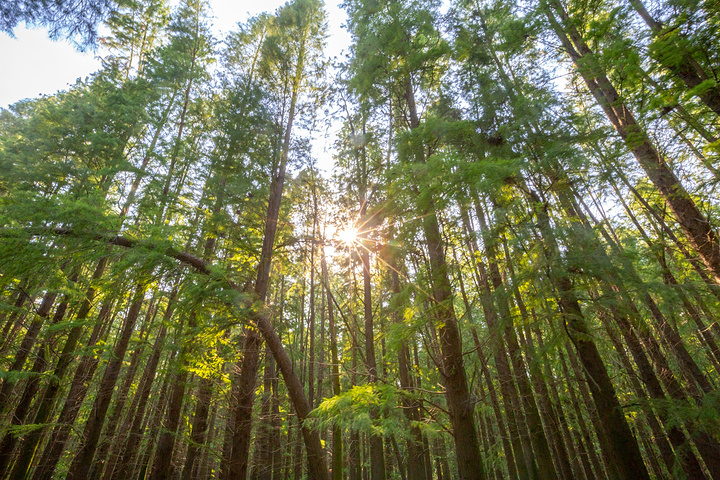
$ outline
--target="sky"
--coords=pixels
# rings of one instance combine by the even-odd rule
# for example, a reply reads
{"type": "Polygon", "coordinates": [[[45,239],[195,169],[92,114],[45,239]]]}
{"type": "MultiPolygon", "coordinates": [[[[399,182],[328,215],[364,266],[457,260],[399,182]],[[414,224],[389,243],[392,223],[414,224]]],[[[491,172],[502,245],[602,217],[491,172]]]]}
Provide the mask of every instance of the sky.
{"type": "MultiPolygon", "coordinates": [[[[48,38],[46,29],[28,29],[21,26],[15,30],[15,39],[0,31],[0,109],[23,99],[53,94],[60,90],[65,90],[79,78],[84,78],[100,68],[100,61],[97,57],[98,52],[78,52],[67,40],[53,41],[48,38]]],[[[233,29],[236,24],[262,12],[274,12],[286,0],[265,0],[261,2],[250,0],[209,0],[214,16],[214,33],[220,39],[227,33],[233,29]]],[[[343,49],[347,49],[350,42],[350,35],[341,27],[347,17],[345,13],[337,4],[337,0],[329,0],[325,7],[328,14],[329,35],[326,53],[329,57],[340,56],[343,49]]]]}

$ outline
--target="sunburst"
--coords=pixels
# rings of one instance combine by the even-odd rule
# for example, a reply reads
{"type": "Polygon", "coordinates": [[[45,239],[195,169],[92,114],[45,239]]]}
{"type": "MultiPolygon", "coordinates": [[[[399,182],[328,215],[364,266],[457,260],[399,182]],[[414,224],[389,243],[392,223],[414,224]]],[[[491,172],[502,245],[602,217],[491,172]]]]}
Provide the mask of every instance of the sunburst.
{"type": "Polygon", "coordinates": [[[358,241],[358,229],[354,226],[348,226],[338,231],[338,237],[342,243],[348,246],[355,245],[358,241]]]}

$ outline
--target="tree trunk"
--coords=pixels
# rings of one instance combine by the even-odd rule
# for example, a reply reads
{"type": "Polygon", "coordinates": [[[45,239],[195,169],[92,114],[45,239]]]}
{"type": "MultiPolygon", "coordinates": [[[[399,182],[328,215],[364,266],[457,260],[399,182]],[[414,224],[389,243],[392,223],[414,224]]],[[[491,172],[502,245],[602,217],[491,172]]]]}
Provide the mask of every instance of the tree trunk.
{"type": "Polygon", "coordinates": [[[196,477],[193,475],[199,453],[204,444],[208,421],[208,417],[214,388],[214,379],[204,377],[200,379],[196,404],[193,416],[192,430],[188,446],[185,463],[181,475],[182,480],[189,480],[196,477]]]}
{"type": "MultiPolygon", "coordinates": [[[[557,480],[548,444],[543,428],[534,394],[528,378],[528,372],[517,339],[508,303],[508,297],[497,262],[497,254],[495,244],[496,240],[491,237],[487,223],[477,195],[473,195],[479,223],[487,253],[491,280],[499,309],[509,355],[513,364],[514,374],[519,390],[527,425],[532,442],[534,454],[537,461],[538,474],[540,479],[557,480]]],[[[488,323],[489,328],[498,330],[498,336],[500,333],[500,325],[495,325],[488,323]]]]}
{"type": "Polygon", "coordinates": [[[172,457],[178,429],[180,424],[181,416],[188,380],[188,372],[184,364],[184,355],[181,354],[177,368],[180,370],[175,372],[168,400],[163,430],[159,438],[152,466],[151,474],[153,479],[165,480],[172,478],[172,457]]]}
{"type": "MultiPolygon", "coordinates": [[[[244,478],[247,474],[252,427],[252,410],[262,336],[253,328],[247,330],[239,378],[240,386],[238,403],[234,413],[235,418],[234,422],[235,428],[232,447],[229,452],[230,458],[228,471],[233,478],[244,478]]],[[[285,129],[281,155],[277,166],[272,175],[262,247],[254,290],[256,298],[261,302],[265,302],[268,290],[273,247],[275,240],[282,198],[292,130],[303,65],[302,57],[298,60],[288,113],[288,120],[285,129]]],[[[275,334],[268,321],[269,331],[275,334]]],[[[260,314],[257,318],[264,318],[260,314]]]]}
{"type": "MultiPolygon", "coordinates": [[[[172,380],[176,377],[176,372],[171,368],[166,368],[167,373],[159,391],[158,399],[154,406],[154,411],[145,419],[145,423],[140,429],[141,433],[146,430],[149,432],[143,435],[147,439],[141,456],[140,451],[134,452],[130,452],[132,458],[139,458],[136,462],[121,464],[121,470],[116,473],[115,478],[118,480],[123,480],[127,478],[145,478],[147,474],[147,469],[152,468],[151,461],[155,445],[159,441],[158,437],[162,428],[163,418],[166,410],[170,408],[169,396],[175,384],[172,380]],[[125,469],[131,473],[126,476],[121,472],[125,469]]],[[[172,358],[167,364],[172,365],[172,358]]]]}
{"type": "Polygon", "coordinates": [[[263,393],[261,399],[261,410],[259,418],[260,423],[257,434],[254,465],[250,478],[254,480],[271,480],[273,472],[272,469],[272,454],[273,444],[275,440],[274,436],[272,417],[272,385],[273,379],[276,375],[274,361],[271,353],[267,347],[266,350],[264,363],[263,384],[263,393]]]}
{"type": "MultiPolygon", "coordinates": [[[[376,357],[374,341],[374,329],[372,307],[369,247],[365,239],[367,235],[366,231],[368,222],[367,213],[367,200],[365,196],[364,181],[361,190],[360,225],[361,231],[358,235],[360,243],[360,256],[363,269],[363,293],[365,348],[365,359],[368,376],[367,380],[368,384],[375,384],[378,379],[376,357]]],[[[375,480],[386,480],[386,470],[382,435],[370,434],[370,447],[371,476],[375,480]]],[[[370,412],[371,419],[378,419],[378,412],[374,410],[370,412]]],[[[365,176],[367,172],[362,172],[365,176]]]]}
{"type": "MultiPolygon", "coordinates": [[[[486,271],[483,262],[473,262],[476,283],[480,293],[484,317],[488,327],[490,336],[493,342],[492,348],[508,424],[511,449],[505,449],[508,461],[514,460],[514,464],[507,463],[512,478],[515,474],[522,479],[534,478],[536,474],[531,448],[521,433],[522,413],[518,396],[513,380],[503,341],[497,328],[496,310],[492,300],[492,294],[486,271]]],[[[461,213],[466,231],[469,236],[467,244],[473,256],[480,254],[476,241],[472,237],[470,219],[466,209],[461,206],[461,213]]],[[[474,324],[471,328],[478,358],[484,357],[474,324]]],[[[490,374],[485,362],[481,359],[480,363],[490,388],[494,391],[490,374]]],[[[498,421],[502,422],[502,418],[498,415],[498,421]]]]}
{"type": "MultiPolygon", "coordinates": [[[[4,355],[7,349],[11,344],[17,331],[23,323],[28,311],[24,311],[21,315],[22,307],[27,299],[30,306],[34,304],[35,299],[28,296],[24,289],[26,282],[22,281],[17,296],[12,308],[9,313],[3,313],[0,319],[5,320],[5,325],[0,333],[0,355],[4,355]]],[[[48,294],[47,291],[43,298],[48,294]]]]}
{"type": "Polygon", "coordinates": [[[130,477],[132,465],[137,454],[138,446],[142,438],[142,422],[145,417],[145,412],[151,392],[160,358],[164,345],[167,332],[167,326],[172,318],[177,290],[176,286],[170,294],[163,318],[162,326],[156,338],[151,356],[148,361],[135,397],[131,406],[128,418],[131,422],[126,431],[127,437],[116,453],[111,463],[106,470],[106,476],[114,480],[123,480],[130,477]]]}
{"type": "MultiPolygon", "coordinates": [[[[15,360],[6,372],[21,372],[26,360],[34,346],[39,332],[46,319],[49,315],[57,295],[57,292],[46,292],[36,313],[22,340],[15,353],[15,360]]],[[[4,412],[9,405],[12,391],[15,384],[10,378],[3,378],[2,385],[0,389],[0,412],[4,412]]],[[[22,305],[19,300],[15,305],[22,305]]],[[[24,295],[19,299],[24,300],[24,295]]]]}
{"type": "Polygon", "coordinates": [[[150,330],[157,314],[157,309],[155,305],[155,298],[152,298],[147,306],[146,313],[138,338],[140,344],[134,350],[123,380],[116,394],[113,409],[106,422],[107,426],[103,434],[103,439],[95,455],[95,459],[88,475],[89,480],[104,478],[102,474],[107,464],[108,455],[111,445],[126,437],[117,433],[123,422],[121,422],[126,404],[128,400],[128,394],[134,380],[140,364],[140,359],[150,330]]]}
{"type": "MultiPolygon", "coordinates": [[[[554,380],[548,382],[549,389],[553,400],[557,406],[558,420],[561,426],[566,445],[570,448],[574,447],[577,457],[573,463],[575,477],[579,479],[592,480],[594,477],[589,455],[582,442],[582,437],[580,442],[575,442],[570,431],[569,416],[566,416],[562,407],[562,402],[558,391],[556,378],[552,371],[548,362],[543,362],[545,377],[554,380]]],[[[545,348],[542,336],[536,321],[532,331],[528,333],[529,344],[533,332],[537,338],[537,342],[541,351],[545,348]]],[[[584,432],[583,424],[584,420],[580,417],[580,430],[584,432]]],[[[572,389],[569,389],[572,396],[574,396],[572,389]]],[[[572,404],[577,405],[574,399],[572,404]]]]}
{"type": "MultiPolygon", "coordinates": [[[[332,368],[331,368],[333,395],[337,397],[341,393],[339,369],[340,365],[338,353],[337,334],[333,309],[333,300],[330,286],[326,259],[324,250],[321,246],[321,265],[324,288],[327,298],[327,306],[330,341],[330,345],[332,368]]],[[[343,455],[343,442],[342,429],[338,426],[333,426],[332,433],[333,448],[332,451],[332,476],[333,480],[342,480],[344,460],[343,455]]]]}
{"type": "MultiPolygon", "coordinates": [[[[640,376],[652,398],[663,398],[664,394],[660,383],[644,353],[640,344],[633,332],[627,330],[626,336],[631,354],[635,360],[640,376]]],[[[685,434],[677,427],[669,427],[668,435],[679,457],[688,480],[701,480],[705,478],[699,463],[686,442],[685,434]]],[[[643,403],[643,409],[664,463],[669,472],[673,472],[675,463],[675,455],[654,413],[648,404],[643,403]]],[[[638,398],[642,399],[645,395],[622,345],[603,314],[601,312],[600,317],[603,322],[611,340],[626,369],[629,373],[628,378],[638,398]]]]}
{"type": "MultiPolygon", "coordinates": [[[[43,377],[42,373],[48,365],[45,357],[47,348],[43,344],[37,353],[35,362],[29,372],[30,375],[28,379],[19,402],[13,413],[10,423],[12,427],[23,425],[26,418],[29,413],[32,400],[40,388],[40,383],[43,377]]],[[[0,445],[0,478],[5,478],[5,473],[10,464],[14,450],[18,440],[18,436],[10,429],[4,436],[0,445]]]]}
{"type": "MultiPolygon", "coordinates": [[[[425,466],[422,456],[422,431],[416,426],[411,423],[421,421],[419,403],[415,400],[408,397],[403,397],[403,411],[410,425],[410,435],[407,441],[408,454],[407,471],[409,480],[425,480],[429,479],[429,473],[425,471],[425,466]]],[[[406,340],[401,340],[398,352],[398,374],[401,388],[409,393],[413,392],[414,386],[410,372],[411,364],[409,348],[406,340]]],[[[387,262],[391,279],[391,289],[396,303],[399,299],[401,291],[400,285],[398,256],[395,250],[391,248],[387,262]]],[[[392,304],[392,319],[397,325],[402,323],[401,304],[392,304]]]]}

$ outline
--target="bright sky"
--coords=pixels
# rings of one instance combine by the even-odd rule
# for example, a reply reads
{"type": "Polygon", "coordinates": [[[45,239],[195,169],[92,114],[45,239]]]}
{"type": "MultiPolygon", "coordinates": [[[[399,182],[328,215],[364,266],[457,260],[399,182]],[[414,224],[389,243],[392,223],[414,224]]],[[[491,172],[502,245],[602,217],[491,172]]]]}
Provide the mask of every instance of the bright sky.
{"type": "Polygon", "coordinates": [[[76,79],[83,77],[97,70],[101,63],[91,54],[80,54],[66,41],[54,42],[49,39],[45,30],[17,28],[15,32],[16,38],[11,38],[0,32],[0,64],[2,68],[0,75],[0,109],[23,99],[36,97],[42,94],[52,94],[74,83],[76,79]]]}
{"type": "MultiPolygon", "coordinates": [[[[78,52],[66,41],[51,41],[44,30],[18,27],[15,32],[16,39],[0,32],[0,109],[26,98],[32,98],[45,94],[50,95],[65,89],[79,78],[83,78],[100,68],[100,63],[93,52],[84,53],[78,52]]],[[[265,11],[274,12],[286,0],[266,0],[262,2],[243,0],[209,0],[214,14],[215,35],[221,39],[223,34],[232,30],[237,23],[265,11]]],[[[327,53],[328,57],[337,56],[350,44],[350,36],[341,26],[345,21],[347,14],[336,5],[337,0],[328,0],[326,7],[328,15],[329,33],[327,53]]]]}

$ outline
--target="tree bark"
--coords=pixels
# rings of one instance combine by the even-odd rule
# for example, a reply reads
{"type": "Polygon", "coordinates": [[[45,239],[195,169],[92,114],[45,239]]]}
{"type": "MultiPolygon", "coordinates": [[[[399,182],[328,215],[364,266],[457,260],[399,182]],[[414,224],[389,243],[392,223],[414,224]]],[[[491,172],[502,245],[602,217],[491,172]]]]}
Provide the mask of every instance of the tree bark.
{"type": "Polygon", "coordinates": [[[169,295],[168,302],[163,317],[163,324],[155,340],[152,353],[148,361],[135,397],[131,406],[128,418],[131,422],[127,429],[127,436],[106,470],[106,475],[113,480],[123,480],[129,477],[131,467],[137,454],[137,449],[142,437],[142,422],[145,417],[145,412],[152,389],[157,369],[164,345],[167,332],[167,326],[172,318],[175,299],[177,295],[177,287],[175,287],[169,295]]]}
{"type": "Polygon", "coordinates": [[[151,469],[151,475],[153,479],[165,480],[172,477],[172,460],[174,447],[181,416],[189,375],[184,363],[184,355],[181,354],[172,381],[168,400],[163,430],[159,437],[153,463],[151,469]]]}
{"type": "Polygon", "coordinates": [[[128,368],[126,370],[123,381],[117,391],[111,413],[108,417],[105,429],[102,436],[103,440],[95,454],[95,459],[88,475],[88,480],[103,478],[102,474],[107,464],[108,454],[111,447],[125,439],[124,435],[117,434],[118,429],[122,427],[123,422],[121,422],[127,401],[129,392],[137,372],[148,335],[157,314],[157,309],[155,303],[156,298],[152,298],[147,306],[146,312],[138,338],[139,345],[133,351],[128,368]]]}
{"type": "MultiPolygon", "coordinates": [[[[58,293],[48,291],[45,294],[37,311],[20,344],[15,353],[15,358],[12,364],[7,371],[10,372],[18,372],[22,370],[26,360],[34,346],[39,332],[46,319],[49,315],[58,293]]],[[[4,412],[9,405],[11,393],[15,384],[10,378],[3,378],[2,386],[0,389],[0,412],[4,412]]],[[[17,308],[23,304],[19,301],[24,299],[24,295],[16,302],[17,308]]]]}
{"type": "Polygon", "coordinates": [[[181,476],[182,480],[189,480],[194,478],[194,471],[200,450],[204,443],[208,422],[208,418],[214,387],[214,382],[212,378],[206,378],[204,377],[199,380],[198,392],[195,409],[193,415],[193,419],[192,429],[185,461],[181,476]]]}
{"type": "MultiPolygon", "coordinates": [[[[340,365],[338,353],[337,334],[333,309],[333,300],[330,288],[329,278],[324,248],[321,247],[321,268],[325,293],[327,298],[328,323],[330,338],[330,351],[332,364],[331,368],[333,395],[337,396],[341,394],[340,377],[340,365]]],[[[332,480],[343,480],[343,468],[344,464],[343,451],[343,440],[342,429],[338,426],[333,426],[332,433],[333,448],[332,451],[332,480]]]]}
{"type": "MultiPolygon", "coordinates": [[[[375,384],[378,378],[374,338],[374,326],[372,308],[372,287],[371,283],[369,249],[366,239],[369,220],[367,216],[366,180],[367,172],[363,168],[360,190],[360,230],[358,234],[360,245],[360,255],[363,271],[363,289],[365,352],[366,367],[368,376],[367,380],[368,384],[375,384]]],[[[370,434],[370,451],[371,477],[375,480],[386,480],[386,469],[383,444],[383,438],[376,434],[370,434]]],[[[379,413],[374,410],[370,412],[371,419],[377,419],[379,413]]]]}
{"type": "MultiPolygon", "coordinates": [[[[408,454],[407,473],[409,480],[427,480],[430,474],[425,469],[422,446],[422,433],[418,427],[411,423],[421,421],[419,403],[408,396],[403,398],[404,413],[410,425],[410,435],[407,441],[408,454]]],[[[411,365],[410,354],[407,341],[403,339],[400,343],[398,354],[398,374],[401,388],[409,394],[413,391],[414,387],[410,371],[411,365]]],[[[389,247],[391,250],[387,261],[391,278],[391,288],[393,296],[398,299],[401,292],[400,284],[398,256],[393,247],[389,247]]],[[[398,324],[402,323],[402,317],[400,311],[401,305],[393,303],[392,308],[393,321],[398,324]]]]}
{"type": "MultiPolygon", "coordinates": [[[[272,258],[272,252],[275,240],[281,204],[295,112],[303,69],[304,69],[302,52],[297,62],[292,88],[292,92],[279,162],[272,174],[263,241],[254,291],[257,300],[264,303],[267,296],[272,258]]],[[[243,358],[239,378],[240,386],[238,404],[235,410],[235,429],[228,467],[228,471],[233,478],[244,478],[247,474],[252,425],[252,409],[262,336],[255,328],[248,328],[246,332],[243,358]]],[[[270,331],[274,332],[270,326],[270,331]]]]}

